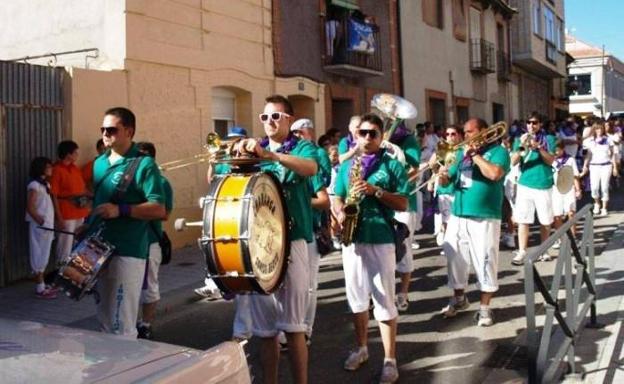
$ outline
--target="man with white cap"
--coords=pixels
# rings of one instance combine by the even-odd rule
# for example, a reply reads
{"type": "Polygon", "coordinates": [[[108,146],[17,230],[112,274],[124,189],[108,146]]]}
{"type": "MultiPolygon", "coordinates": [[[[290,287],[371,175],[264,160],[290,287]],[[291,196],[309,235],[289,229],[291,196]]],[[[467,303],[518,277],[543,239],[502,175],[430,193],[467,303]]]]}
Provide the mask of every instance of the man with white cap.
{"type": "Polygon", "coordinates": [[[305,318],[305,323],[307,327],[306,334],[306,338],[309,345],[316,311],[318,280],[318,274],[320,258],[320,254],[315,240],[317,236],[318,232],[322,230],[323,216],[330,207],[329,196],[326,189],[331,180],[331,164],[327,152],[322,148],[315,144],[313,131],[314,125],[310,119],[305,118],[296,120],[293,124],[290,129],[293,134],[299,138],[313,143],[317,151],[316,159],[318,166],[318,171],[316,175],[308,179],[308,185],[312,194],[311,205],[313,209],[312,216],[312,223],[315,236],[312,242],[307,244],[308,248],[309,274],[309,300],[305,318]]]}

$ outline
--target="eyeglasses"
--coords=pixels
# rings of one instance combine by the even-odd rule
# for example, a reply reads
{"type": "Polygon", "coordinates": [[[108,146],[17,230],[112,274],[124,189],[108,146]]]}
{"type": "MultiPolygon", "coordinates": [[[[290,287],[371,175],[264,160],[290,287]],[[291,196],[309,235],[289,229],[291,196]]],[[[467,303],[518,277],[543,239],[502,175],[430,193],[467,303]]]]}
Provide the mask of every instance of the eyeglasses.
{"type": "Polygon", "coordinates": [[[106,133],[106,135],[115,135],[118,133],[119,129],[120,128],[114,127],[102,127],[100,128],[102,134],[106,133]]]}
{"type": "Polygon", "coordinates": [[[371,139],[374,139],[378,137],[379,133],[380,132],[374,129],[361,129],[359,130],[358,131],[358,135],[363,138],[364,138],[368,135],[371,139]]]}
{"type": "Polygon", "coordinates": [[[539,121],[535,120],[531,120],[527,121],[527,124],[530,125],[535,125],[539,124],[539,121]]]}
{"type": "Polygon", "coordinates": [[[457,132],[448,132],[447,131],[446,136],[457,136],[457,132]]]}
{"type": "Polygon", "coordinates": [[[281,112],[273,112],[269,114],[265,113],[260,114],[259,117],[261,122],[264,123],[269,122],[267,121],[271,120],[276,122],[279,121],[284,117],[290,117],[292,116],[287,113],[281,112]]]}

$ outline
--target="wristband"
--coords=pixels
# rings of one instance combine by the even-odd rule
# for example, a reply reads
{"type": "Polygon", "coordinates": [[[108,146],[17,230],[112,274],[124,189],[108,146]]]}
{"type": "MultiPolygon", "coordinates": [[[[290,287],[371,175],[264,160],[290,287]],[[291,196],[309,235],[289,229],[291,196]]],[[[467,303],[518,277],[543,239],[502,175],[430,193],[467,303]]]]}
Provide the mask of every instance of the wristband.
{"type": "Polygon", "coordinates": [[[131,213],[131,206],[128,204],[123,203],[118,205],[119,212],[119,216],[122,217],[130,217],[131,213]]]}

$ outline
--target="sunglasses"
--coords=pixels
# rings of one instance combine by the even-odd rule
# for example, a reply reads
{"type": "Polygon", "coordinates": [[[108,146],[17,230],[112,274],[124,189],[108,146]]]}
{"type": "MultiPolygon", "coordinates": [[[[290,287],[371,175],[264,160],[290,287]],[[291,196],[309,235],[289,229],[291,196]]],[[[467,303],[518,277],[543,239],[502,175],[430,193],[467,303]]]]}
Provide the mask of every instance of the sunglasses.
{"type": "Polygon", "coordinates": [[[279,121],[284,117],[288,117],[292,116],[287,113],[281,112],[272,112],[274,113],[266,114],[268,113],[263,113],[259,115],[260,121],[263,123],[269,122],[269,120],[275,121],[275,122],[279,121]]]}
{"type": "Polygon", "coordinates": [[[102,127],[100,128],[102,134],[106,133],[106,135],[115,135],[118,133],[119,129],[120,128],[114,127],[102,127]]]}
{"type": "Polygon", "coordinates": [[[374,139],[378,137],[379,133],[380,132],[374,129],[361,129],[359,130],[358,131],[358,135],[363,138],[364,138],[368,135],[371,139],[374,139]]]}
{"type": "Polygon", "coordinates": [[[457,133],[455,132],[448,132],[447,131],[446,136],[457,136],[457,133]]]}
{"type": "Polygon", "coordinates": [[[527,124],[531,125],[535,125],[539,124],[539,121],[535,120],[531,120],[527,121],[527,124]]]}

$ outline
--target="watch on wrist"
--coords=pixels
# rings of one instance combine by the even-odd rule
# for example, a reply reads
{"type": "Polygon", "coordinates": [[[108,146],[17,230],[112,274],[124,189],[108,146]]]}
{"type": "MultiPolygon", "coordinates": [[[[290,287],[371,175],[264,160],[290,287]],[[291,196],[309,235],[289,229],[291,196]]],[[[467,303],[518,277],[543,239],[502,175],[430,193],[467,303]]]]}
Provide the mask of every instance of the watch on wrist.
{"type": "Polygon", "coordinates": [[[379,188],[375,191],[374,195],[377,199],[381,199],[385,193],[383,189],[379,188]]]}

